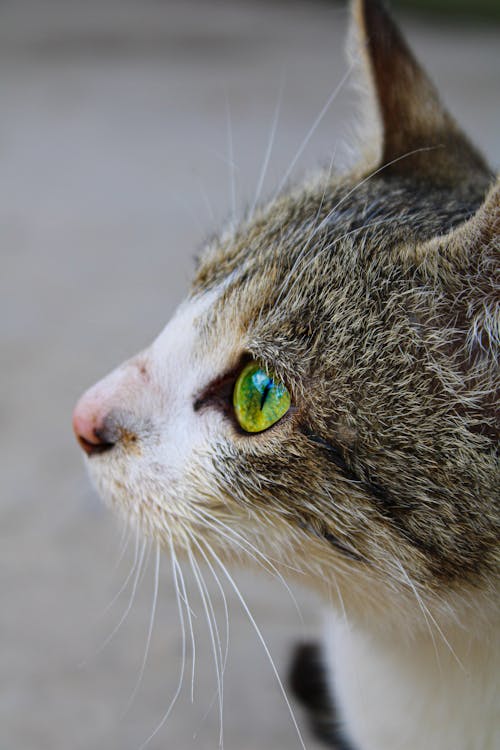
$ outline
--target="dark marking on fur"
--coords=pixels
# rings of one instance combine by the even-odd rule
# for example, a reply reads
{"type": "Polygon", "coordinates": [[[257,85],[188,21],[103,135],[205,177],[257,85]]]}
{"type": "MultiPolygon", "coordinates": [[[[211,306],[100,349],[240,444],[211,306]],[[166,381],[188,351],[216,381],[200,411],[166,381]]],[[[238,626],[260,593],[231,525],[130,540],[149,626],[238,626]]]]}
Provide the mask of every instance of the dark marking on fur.
{"type": "MultiPolygon", "coordinates": [[[[461,569],[457,566],[456,561],[450,557],[449,550],[445,549],[439,536],[435,535],[433,528],[423,525],[415,520],[420,508],[420,503],[407,497],[395,497],[373,477],[373,472],[369,472],[362,467],[350,467],[341,448],[303,426],[300,431],[311,441],[322,448],[327,459],[332,463],[344,478],[353,483],[371,498],[380,515],[380,519],[394,531],[405,542],[421,553],[426,559],[429,571],[440,581],[452,582],[459,576],[466,576],[468,567],[471,576],[475,575],[480,567],[481,559],[474,556],[471,549],[467,551],[467,566],[463,561],[461,569]]],[[[367,563],[366,559],[348,547],[326,528],[318,530],[316,524],[307,523],[303,526],[310,532],[327,540],[330,544],[352,560],[367,563]]],[[[486,541],[479,551],[484,554],[487,549],[486,541]]],[[[445,503],[444,497],[440,502],[445,503]]]]}
{"type": "Polygon", "coordinates": [[[340,716],[328,686],[324,666],[324,658],[320,646],[316,643],[300,643],[295,649],[292,658],[289,675],[289,683],[294,695],[307,712],[311,730],[318,739],[327,746],[339,750],[355,750],[353,746],[344,735],[340,716]]]}
{"type": "Polygon", "coordinates": [[[340,541],[338,537],[332,533],[324,526],[319,529],[314,526],[310,523],[304,520],[300,520],[299,525],[301,528],[319,538],[324,539],[330,544],[350,559],[357,562],[366,562],[364,557],[340,541]]]}
{"type": "Polygon", "coordinates": [[[342,552],[346,556],[352,560],[358,562],[366,562],[365,558],[361,555],[353,550],[349,548],[340,541],[336,536],[326,530],[323,534],[323,537],[333,546],[342,552]]]}
{"type": "Polygon", "coordinates": [[[304,435],[313,442],[319,445],[325,449],[327,453],[328,460],[335,464],[335,465],[342,473],[345,478],[355,481],[359,481],[358,477],[350,470],[345,459],[342,454],[340,447],[334,445],[325,439],[302,426],[301,430],[304,435]]]}
{"type": "Polygon", "coordinates": [[[306,430],[302,429],[302,432],[313,442],[325,449],[328,460],[334,464],[340,471],[343,477],[348,480],[355,483],[371,495],[384,503],[384,505],[390,506],[391,502],[387,491],[380,485],[374,482],[363,480],[348,464],[341,451],[340,447],[334,445],[330,442],[320,436],[306,430]]]}

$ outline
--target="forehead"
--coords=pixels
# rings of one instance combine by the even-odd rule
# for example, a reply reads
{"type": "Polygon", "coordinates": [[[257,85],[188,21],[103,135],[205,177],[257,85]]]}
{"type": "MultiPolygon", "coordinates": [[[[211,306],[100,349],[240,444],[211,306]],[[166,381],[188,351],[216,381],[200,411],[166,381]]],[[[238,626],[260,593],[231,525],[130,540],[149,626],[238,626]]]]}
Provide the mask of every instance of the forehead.
{"type": "Polygon", "coordinates": [[[325,175],[318,177],[315,183],[284,195],[256,213],[234,230],[213,241],[202,256],[192,285],[195,292],[215,286],[238,276],[241,284],[253,276],[269,286],[286,283],[298,268],[318,259],[316,281],[317,286],[328,281],[343,255],[352,256],[354,247],[356,258],[362,262],[373,255],[409,242],[417,243],[447,232],[470,216],[478,207],[482,194],[433,186],[418,181],[387,174],[382,169],[373,174],[349,175],[341,179],[325,175]]]}
{"type": "Polygon", "coordinates": [[[293,258],[302,247],[306,236],[318,229],[327,209],[325,190],[317,188],[281,197],[243,222],[235,229],[228,231],[211,243],[201,257],[193,284],[193,290],[198,291],[224,282],[230,284],[238,276],[240,284],[251,276],[271,271],[274,279],[279,272],[285,273],[293,258]]]}
{"type": "Polygon", "coordinates": [[[204,340],[213,342],[229,333],[240,341],[243,349],[284,362],[289,357],[304,358],[313,347],[328,346],[337,340],[339,329],[349,327],[349,315],[363,316],[364,302],[374,295],[378,300],[390,278],[392,286],[407,285],[412,270],[398,260],[397,247],[418,243],[448,230],[458,222],[463,221],[474,207],[462,198],[400,179],[376,177],[318,184],[279,199],[235,230],[212,243],[202,257],[194,280],[192,294],[196,296],[217,289],[218,293],[200,324],[200,332],[204,340]]]}
{"type": "MultiPolygon", "coordinates": [[[[311,320],[320,322],[326,299],[332,290],[342,288],[346,269],[352,261],[353,253],[352,237],[365,227],[353,223],[360,209],[344,199],[349,189],[329,184],[316,186],[282,198],[231,233],[212,243],[201,259],[193,284],[192,295],[196,296],[217,289],[218,293],[200,324],[200,334],[206,342],[223,337],[228,330],[238,337],[246,349],[265,358],[272,364],[277,358],[285,365],[283,356],[310,340],[313,334],[311,320]]],[[[366,201],[359,195],[360,206],[366,201]]]]}

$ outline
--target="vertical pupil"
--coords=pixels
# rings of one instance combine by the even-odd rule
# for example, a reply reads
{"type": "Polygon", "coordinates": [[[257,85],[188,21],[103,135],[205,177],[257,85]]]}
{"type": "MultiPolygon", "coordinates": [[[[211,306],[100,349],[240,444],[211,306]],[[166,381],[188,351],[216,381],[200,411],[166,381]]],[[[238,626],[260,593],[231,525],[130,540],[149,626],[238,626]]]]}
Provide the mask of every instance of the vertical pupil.
{"type": "Polygon", "coordinates": [[[267,383],[266,383],[262,392],[260,404],[260,410],[262,411],[263,408],[267,397],[269,392],[271,389],[273,385],[273,381],[270,379],[268,379],[267,383]]]}

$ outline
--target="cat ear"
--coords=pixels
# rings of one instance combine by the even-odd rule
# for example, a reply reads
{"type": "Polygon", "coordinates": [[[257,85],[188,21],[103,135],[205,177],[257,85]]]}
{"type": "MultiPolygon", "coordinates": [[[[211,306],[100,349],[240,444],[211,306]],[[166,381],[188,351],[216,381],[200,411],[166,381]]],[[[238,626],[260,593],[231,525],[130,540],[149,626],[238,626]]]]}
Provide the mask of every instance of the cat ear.
{"type": "Polygon", "coordinates": [[[453,184],[464,179],[468,181],[476,175],[491,175],[483,159],[461,132],[441,103],[436,89],[413,55],[399,30],[379,0],[352,0],[353,15],[352,36],[357,54],[361,59],[363,76],[380,117],[379,165],[391,164],[389,168],[392,172],[411,174],[446,184],[453,184]]]}

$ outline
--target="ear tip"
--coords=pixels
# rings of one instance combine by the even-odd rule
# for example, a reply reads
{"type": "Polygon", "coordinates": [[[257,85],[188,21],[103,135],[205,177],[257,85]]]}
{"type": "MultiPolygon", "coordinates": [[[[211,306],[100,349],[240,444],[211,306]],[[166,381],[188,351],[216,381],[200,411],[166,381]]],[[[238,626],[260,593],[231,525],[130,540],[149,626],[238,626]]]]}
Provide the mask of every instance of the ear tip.
{"type": "Polygon", "coordinates": [[[382,0],[352,0],[352,11],[351,16],[360,38],[366,46],[374,64],[381,60],[383,65],[387,67],[386,57],[402,51],[406,57],[411,57],[411,53],[405,40],[386,5],[382,0]]]}
{"type": "Polygon", "coordinates": [[[392,38],[393,42],[397,39],[400,45],[402,41],[401,34],[394,21],[391,14],[388,9],[386,3],[381,0],[352,0],[351,8],[353,17],[359,28],[361,28],[368,39],[378,38],[378,40],[392,38]]]}
{"type": "Polygon", "coordinates": [[[481,156],[462,133],[441,103],[439,95],[434,85],[414,55],[402,33],[382,0],[351,0],[351,50],[358,54],[353,59],[360,59],[369,94],[375,103],[380,125],[380,153],[384,163],[394,162],[391,171],[407,174],[411,173],[447,184],[474,179],[483,183],[489,174],[489,169],[481,156]],[[437,152],[434,147],[446,146],[437,152]]]}
{"type": "Polygon", "coordinates": [[[384,2],[381,0],[352,0],[351,4],[353,12],[362,20],[367,22],[369,26],[371,21],[377,21],[378,18],[388,19],[389,13],[384,2]]]}

